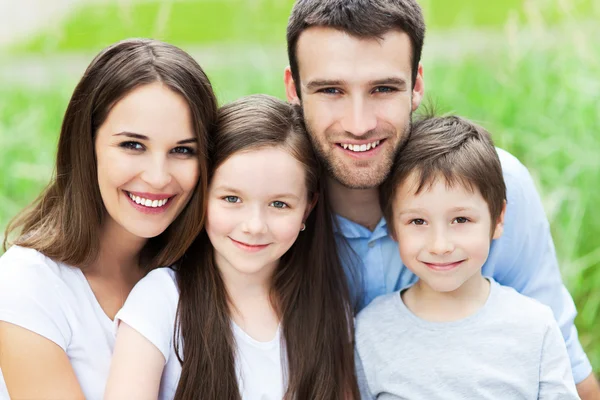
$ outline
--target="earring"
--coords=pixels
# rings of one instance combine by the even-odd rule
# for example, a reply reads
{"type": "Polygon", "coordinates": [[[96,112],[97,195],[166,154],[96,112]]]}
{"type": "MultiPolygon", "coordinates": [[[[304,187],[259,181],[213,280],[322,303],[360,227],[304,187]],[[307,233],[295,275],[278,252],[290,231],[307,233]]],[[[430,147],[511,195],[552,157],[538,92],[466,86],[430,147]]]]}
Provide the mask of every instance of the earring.
{"type": "Polygon", "coordinates": [[[303,223],[301,229],[300,228],[301,233],[303,231],[305,231],[306,227],[306,225],[307,224],[303,223]]]}

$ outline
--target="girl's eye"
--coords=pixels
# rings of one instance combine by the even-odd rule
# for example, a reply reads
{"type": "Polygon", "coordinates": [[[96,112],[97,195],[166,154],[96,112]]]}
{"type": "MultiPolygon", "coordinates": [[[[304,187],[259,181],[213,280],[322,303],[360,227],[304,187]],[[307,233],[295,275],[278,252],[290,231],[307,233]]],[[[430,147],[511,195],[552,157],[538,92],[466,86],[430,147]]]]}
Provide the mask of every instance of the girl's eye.
{"type": "Polygon", "coordinates": [[[126,149],[139,151],[144,149],[144,147],[141,143],[133,141],[127,141],[119,144],[119,146],[126,149]]]}
{"type": "Polygon", "coordinates": [[[416,225],[424,225],[425,223],[426,222],[422,219],[416,218],[418,219],[414,219],[410,221],[411,224],[416,225]]]}
{"type": "Polygon", "coordinates": [[[463,224],[469,221],[468,218],[464,217],[458,217],[454,219],[453,222],[460,223],[458,224],[463,224]]]}
{"type": "Polygon", "coordinates": [[[242,201],[236,196],[226,196],[223,198],[226,202],[231,203],[238,203],[242,201]]]}
{"type": "Polygon", "coordinates": [[[194,155],[195,153],[195,149],[190,147],[184,146],[180,146],[175,148],[172,150],[173,153],[185,155],[194,155]]]}
{"type": "Polygon", "coordinates": [[[285,203],[281,201],[273,201],[270,205],[276,208],[282,209],[284,208],[288,208],[288,205],[285,203]]]}

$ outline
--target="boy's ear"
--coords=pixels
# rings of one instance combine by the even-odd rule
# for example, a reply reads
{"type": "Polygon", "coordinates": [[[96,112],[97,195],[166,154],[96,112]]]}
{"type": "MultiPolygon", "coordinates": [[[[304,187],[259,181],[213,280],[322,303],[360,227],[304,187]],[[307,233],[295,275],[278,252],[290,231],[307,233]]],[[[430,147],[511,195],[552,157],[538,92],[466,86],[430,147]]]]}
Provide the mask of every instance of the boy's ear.
{"type": "Polygon", "coordinates": [[[501,213],[497,221],[493,234],[492,239],[497,239],[501,237],[503,233],[506,208],[506,200],[504,200],[501,213]]]}

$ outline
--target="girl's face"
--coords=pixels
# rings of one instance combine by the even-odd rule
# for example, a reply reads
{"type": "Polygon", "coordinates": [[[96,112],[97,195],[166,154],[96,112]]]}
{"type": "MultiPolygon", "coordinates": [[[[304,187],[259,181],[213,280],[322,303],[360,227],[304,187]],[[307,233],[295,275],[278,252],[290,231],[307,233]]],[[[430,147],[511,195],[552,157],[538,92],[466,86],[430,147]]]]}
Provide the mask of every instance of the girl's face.
{"type": "Polygon", "coordinates": [[[283,149],[277,146],[235,153],[218,167],[209,186],[206,231],[215,250],[215,260],[221,272],[226,277],[249,275],[268,279],[274,271],[281,256],[292,246],[299,234],[303,223],[309,211],[308,194],[305,182],[304,166],[283,149]]]}
{"type": "Polygon", "coordinates": [[[107,224],[115,223],[136,237],[149,238],[159,235],[170,225],[186,205],[197,183],[199,174],[199,161],[197,157],[197,139],[193,130],[189,107],[183,97],[162,84],[157,82],[136,88],[115,104],[97,133],[95,143],[98,171],[98,181],[102,199],[108,215],[107,224]]]}

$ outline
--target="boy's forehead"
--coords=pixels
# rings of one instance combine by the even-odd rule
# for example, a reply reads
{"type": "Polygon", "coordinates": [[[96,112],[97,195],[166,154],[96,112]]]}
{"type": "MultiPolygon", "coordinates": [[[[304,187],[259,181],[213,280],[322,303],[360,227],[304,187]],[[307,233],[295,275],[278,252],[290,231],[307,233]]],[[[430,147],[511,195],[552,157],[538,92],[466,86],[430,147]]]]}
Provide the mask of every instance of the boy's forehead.
{"type": "Polygon", "coordinates": [[[415,169],[406,175],[397,185],[396,198],[401,197],[405,198],[410,197],[419,197],[428,194],[432,191],[439,195],[450,195],[451,193],[462,192],[469,195],[477,195],[481,198],[481,193],[477,187],[465,178],[454,174],[446,175],[440,171],[433,171],[426,173],[421,170],[415,169]]]}

